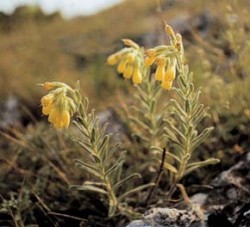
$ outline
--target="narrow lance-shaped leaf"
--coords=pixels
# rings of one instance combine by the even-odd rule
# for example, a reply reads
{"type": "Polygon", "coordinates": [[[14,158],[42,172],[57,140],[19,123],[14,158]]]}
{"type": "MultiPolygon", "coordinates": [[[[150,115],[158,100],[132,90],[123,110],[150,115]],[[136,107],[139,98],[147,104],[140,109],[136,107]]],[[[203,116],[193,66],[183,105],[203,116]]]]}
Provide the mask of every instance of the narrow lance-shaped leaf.
{"type": "Polygon", "coordinates": [[[90,181],[86,181],[85,180],[84,185],[90,185],[97,186],[101,186],[106,187],[106,184],[102,182],[96,182],[90,181]]]}
{"type": "Polygon", "coordinates": [[[114,186],[115,190],[116,189],[118,188],[126,182],[132,180],[134,178],[141,178],[141,175],[137,173],[134,173],[132,174],[116,183],[114,186]]]}
{"type": "Polygon", "coordinates": [[[213,129],[213,127],[209,127],[211,128],[207,128],[201,133],[196,137],[195,138],[195,139],[191,141],[192,148],[193,150],[199,146],[210,134],[213,129]]]}
{"type": "Polygon", "coordinates": [[[129,117],[130,120],[137,124],[141,127],[145,129],[145,130],[149,130],[148,124],[147,126],[144,122],[143,122],[140,120],[136,118],[131,116],[132,117],[129,117]]]}
{"type": "Polygon", "coordinates": [[[91,191],[96,192],[102,194],[107,194],[107,191],[103,189],[96,186],[90,185],[86,185],[78,186],[74,185],[72,186],[71,187],[71,188],[79,190],[87,191],[91,191]]]}
{"type": "Polygon", "coordinates": [[[208,107],[206,108],[205,108],[202,110],[201,111],[199,114],[198,113],[196,117],[194,117],[193,124],[197,124],[204,118],[206,113],[207,113],[210,108],[208,107]]]}
{"type": "Polygon", "coordinates": [[[220,160],[215,158],[210,158],[204,161],[196,162],[188,164],[187,168],[185,172],[185,175],[187,175],[197,169],[205,166],[210,165],[216,164],[220,162],[220,160]]]}
{"type": "Polygon", "coordinates": [[[180,141],[176,136],[171,130],[172,129],[166,128],[165,127],[165,131],[166,133],[168,138],[173,141],[179,144],[180,142],[180,141]]]}
{"type": "Polygon", "coordinates": [[[150,112],[151,114],[154,113],[155,109],[155,100],[152,100],[150,107],[150,112]]]}
{"type": "Polygon", "coordinates": [[[117,169],[118,168],[122,166],[123,162],[124,161],[119,161],[113,165],[106,171],[105,176],[108,176],[112,174],[112,172],[116,171],[117,169]]]}
{"type": "Polygon", "coordinates": [[[171,102],[174,106],[175,108],[176,106],[176,108],[180,113],[182,115],[185,117],[187,117],[187,113],[185,112],[177,101],[173,99],[170,100],[171,102]]]}
{"type": "Polygon", "coordinates": [[[177,174],[177,172],[178,172],[176,168],[170,164],[166,162],[164,164],[164,168],[175,174],[177,174]]]}
{"type": "Polygon", "coordinates": [[[85,162],[78,160],[74,160],[76,161],[76,165],[83,169],[89,173],[99,178],[103,178],[102,177],[99,172],[94,166],[94,165],[89,164],[85,162]]]}
{"type": "Polygon", "coordinates": [[[179,135],[183,141],[185,141],[185,137],[181,131],[175,127],[172,123],[168,121],[169,128],[173,130],[177,135],[178,133],[178,137],[179,135]]]}
{"type": "Polygon", "coordinates": [[[130,190],[126,192],[120,196],[119,197],[119,201],[121,201],[125,198],[129,196],[131,194],[136,193],[145,189],[149,187],[151,187],[155,185],[155,183],[150,183],[148,184],[142,185],[130,190]]]}

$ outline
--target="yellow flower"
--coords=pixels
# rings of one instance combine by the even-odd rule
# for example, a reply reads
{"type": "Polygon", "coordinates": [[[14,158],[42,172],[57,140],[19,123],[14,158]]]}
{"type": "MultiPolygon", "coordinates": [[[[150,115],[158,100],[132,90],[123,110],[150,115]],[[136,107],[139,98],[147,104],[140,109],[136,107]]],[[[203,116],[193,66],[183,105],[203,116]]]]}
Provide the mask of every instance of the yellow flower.
{"type": "Polygon", "coordinates": [[[124,71],[124,75],[123,73],[124,78],[129,79],[131,78],[133,71],[133,65],[129,64],[130,65],[127,65],[124,71]]]}
{"type": "Polygon", "coordinates": [[[118,64],[117,69],[118,73],[122,73],[124,78],[127,79],[131,79],[132,77],[132,81],[134,84],[138,84],[142,82],[142,71],[144,67],[144,50],[137,44],[131,40],[129,39],[122,39],[123,43],[128,47],[126,47],[119,51],[114,54],[110,55],[107,60],[108,64],[112,65],[117,64],[118,64]]]}
{"type": "Polygon", "coordinates": [[[166,60],[167,59],[163,58],[160,57],[156,59],[156,63],[158,67],[157,67],[155,75],[155,79],[159,81],[163,81],[164,79],[165,71],[166,61],[166,60]]]}
{"type": "MultiPolygon", "coordinates": [[[[71,89],[68,85],[61,83],[56,82],[52,82],[56,87],[52,90],[46,95],[41,98],[42,112],[44,115],[48,115],[48,121],[53,124],[54,128],[66,128],[69,126],[70,122],[70,118],[76,111],[76,105],[75,100],[67,96],[68,93],[71,93],[72,96],[74,96],[74,90],[71,89]]],[[[46,82],[49,83],[51,82],[46,82]]]]}
{"type": "Polygon", "coordinates": [[[119,73],[123,73],[125,70],[127,62],[126,58],[125,60],[121,60],[118,66],[117,70],[119,73]]]}
{"type": "Polygon", "coordinates": [[[171,90],[172,86],[172,83],[174,82],[170,81],[163,81],[161,85],[163,89],[170,90],[171,90]]]}
{"type": "Polygon", "coordinates": [[[168,68],[165,74],[164,79],[166,81],[173,81],[175,79],[176,75],[176,67],[173,65],[169,67],[168,68]]]}
{"type": "Polygon", "coordinates": [[[153,49],[149,49],[146,51],[146,55],[147,55],[145,59],[145,65],[147,66],[151,66],[154,62],[156,58],[156,51],[153,49]]]}
{"type": "Polygon", "coordinates": [[[65,110],[60,111],[58,108],[53,108],[50,113],[49,116],[48,121],[53,124],[54,127],[58,129],[61,128],[65,128],[69,127],[70,120],[70,116],[69,111],[65,110]]]}
{"type": "Polygon", "coordinates": [[[135,84],[140,84],[142,81],[142,76],[141,71],[140,71],[138,66],[136,66],[133,73],[132,78],[132,82],[135,84]]]}
{"type": "Polygon", "coordinates": [[[112,55],[111,55],[108,57],[107,62],[109,65],[113,65],[117,64],[118,58],[117,60],[117,56],[118,55],[114,54],[112,55]]]}
{"type": "Polygon", "coordinates": [[[150,66],[154,63],[155,59],[155,57],[150,57],[146,56],[145,60],[145,64],[146,66],[150,66]]]}
{"type": "Polygon", "coordinates": [[[43,96],[41,100],[42,108],[42,113],[45,115],[49,115],[54,105],[53,103],[54,99],[54,95],[52,94],[48,94],[44,96],[44,98],[43,96]]]}

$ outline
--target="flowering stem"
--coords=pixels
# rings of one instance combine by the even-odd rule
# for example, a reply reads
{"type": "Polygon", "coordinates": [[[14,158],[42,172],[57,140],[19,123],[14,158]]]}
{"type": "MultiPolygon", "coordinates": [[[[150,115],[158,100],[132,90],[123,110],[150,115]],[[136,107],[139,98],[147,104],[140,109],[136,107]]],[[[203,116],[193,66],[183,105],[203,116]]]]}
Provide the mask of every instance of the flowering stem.
{"type": "Polygon", "coordinates": [[[96,141],[92,139],[92,129],[93,125],[89,124],[88,119],[88,115],[80,100],[79,111],[79,118],[80,122],[79,123],[83,126],[84,126],[87,132],[87,138],[88,142],[91,146],[94,157],[93,160],[97,165],[100,173],[100,176],[102,176],[102,180],[105,185],[109,202],[109,216],[113,216],[113,211],[115,211],[118,207],[118,200],[113,189],[113,184],[112,186],[111,180],[107,175],[107,168],[106,168],[102,158],[95,142],[96,141]]]}

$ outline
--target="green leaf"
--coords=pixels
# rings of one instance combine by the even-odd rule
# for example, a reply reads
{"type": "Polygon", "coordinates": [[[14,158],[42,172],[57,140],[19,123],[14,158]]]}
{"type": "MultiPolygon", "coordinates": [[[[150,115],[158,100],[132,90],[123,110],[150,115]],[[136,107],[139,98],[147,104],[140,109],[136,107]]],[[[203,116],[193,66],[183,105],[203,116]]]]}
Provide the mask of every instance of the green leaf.
{"type": "Polygon", "coordinates": [[[181,159],[180,161],[179,157],[172,153],[168,151],[166,154],[166,156],[170,156],[171,157],[175,159],[173,160],[175,160],[180,163],[181,163],[181,159]]]}
{"type": "Polygon", "coordinates": [[[173,133],[171,129],[166,127],[165,129],[164,129],[166,133],[168,138],[176,143],[178,143],[179,145],[180,141],[177,137],[175,133],[173,133]]]}
{"type": "Polygon", "coordinates": [[[138,125],[146,130],[149,130],[149,126],[145,124],[145,123],[138,119],[132,116],[130,116],[129,119],[138,125]]]}
{"type": "Polygon", "coordinates": [[[75,160],[77,166],[78,166],[86,171],[91,174],[101,179],[104,177],[102,176],[101,176],[98,170],[98,169],[95,168],[95,166],[79,160],[75,160]]]}
{"type": "Polygon", "coordinates": [[[172,104],[173,104],[177,111],[179,111],[179,114],[184,116],[186,118],[187,117],[187,113],[185,112],[177,101],[173,99],[170,100],[172,104]]]}
{"type": "Polygon", "coordinates": [[[220,162],[220,160],[215,158],[210,158],[204,161],[194,162],[187,165],[187,169],[185,171],[185,175],[189,174],[190,173],[198,168],[199,168],[203,167],[207,165],[211,165],[216,164],[220,162]]]}
{"type": "Polygon", "coordinates": [[[191,106],[190,101],[189,99],[185,99],[185,109],[188,114],[189,114],[191,110],[191,106]]]}
{"type": "Polygon", "coordinates": [[[201,111],[197,113],[195,117],[194,115],[193,124],[197,125],[195,124],[197,124],[203,119],[210,108],[208,107],[205,108],[200,110],[201,111]]]}
{"type": "Polygon", "coordinates": [[[112,166],[106,171],[105,176],[108,176],[118,169],[118,168],[122,166],[123,162],[124,161],[120,161],[119,163],[119,161],[112,166]]]}
{"type": "Polygon", "coordinates": [[[92,155],[95,155],[93,149],[92,149],[91,145],[84,141],[81,141],[77,139],[74,139],[83,149],[92,155]]]}
{"type": "Polygon", "coordinates": [[[107,194],[107,191],[103,189],[96,186],[90,185],[83,185],[81,186],[73,185],[70,187],[77,190],[86,191],[91,191],[96,192],[102,194],[107,194]]]}
{"type": "Polygon", "coordinates": [[[106,187],[106,184],[102,182],[96,182],[90,181],[86,181],[85,180],[84,185],[90,185],[97,186],[101,186],[106,187]]]}
{"type": "Polygon", "coordinates": [[[151,114],[154,113],[155,109],[155,100],[153,99],[150,105],[150,112],[151,114]]]}
{"type": "Polygon", "coordinates": [[[170,164],[169,164],[165,162],[164,164],[164,168],[175,174],[177,174],[177,172],[178,172],[176,168],[170,164]]]}
{"type": "Polygon", "coordinates": [[[126,182],[129,181],[134,178],[141,178],[141,175],[137,173],[134,173],[132,174],[116,183],[114,186],[115,189],[120,188],[118,187],[122,185],[126,182]]]}
{"type": "Polygon", "coordinates": [[[211,131],[215,128],[212,127],[204,129],[202,133],[201,133],[191,141],[191,145],[193,150],[199,146],[209,135],[210,135],[211,131]]]}
{"type": "Polygon", "coordinates": [[[85,97],[83,103],[84,110],[87,112],[89,104],[89,101],[87,97],[85,97]]]}
{"type": "Polygon", "coordinates": [[[132,189],[126,192],[120,196],[119,197],[119,201],[123,201],[122,200],[130,195],[143,190],[149,187],[151,187],[155,185],[155,183],[150,183],[148,184],[142,185],[132,189]]]}
{"type": "Polygon", "coordinates": [[[173,124],[174,123],[172,123],[168,121],[167,120],[170,129],[172,129],[179,137],[180,135],[180,138],[184,141],[185,141],[185,137],[181,131],[178,131],[180,130],[176,128],[173,124]]]}

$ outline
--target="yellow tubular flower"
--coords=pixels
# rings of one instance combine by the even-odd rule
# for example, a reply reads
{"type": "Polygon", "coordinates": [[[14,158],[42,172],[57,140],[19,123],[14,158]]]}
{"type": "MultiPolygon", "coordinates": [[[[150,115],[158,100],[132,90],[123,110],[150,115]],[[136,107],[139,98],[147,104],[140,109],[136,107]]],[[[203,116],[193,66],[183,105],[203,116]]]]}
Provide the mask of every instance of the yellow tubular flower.
{"type": "Polygon", "coordinates": [[[61,128],[67,128],[69,126],[70,120],[70,116],[69,111],[65,110],[60,111],[59,109],[55,108],[53,108],[49,116],[48,121],[53,124],[54,127],[58,129],[61,128]]]}
{"type": "Polygon", "coordinates": [[[155,59],[155,57],[148,57],[148,55],[145,59],[145,64],[146,66],[150,66],[154,63],[155,59]]]}
{"type": "Polygon", "coordinates": [[[142,81],[142,75],[140,71],[138,66],[135,66],[134,71],[132,76],[132,80],[133,84],[140,84],[142,81]]]}
{"type": "Polygon", "coordinates": [[[52,103],[54,99],[54,95],[49,93],[49,94],[46,95],[42,97],[41,102],[43,106],[47,106],[51,104],[52,103]]]}
{"type": "Polygon", "coordinates": [[[146,51],[146,55],[147,55],[145,59],[145,65],[147,66],[151,66],[154,62],[156,58],[156,51],[153,49],[149,49],[146,51]]]}
{"type": "Polygon", "coordinates": [[[165,58],[157,58],[156,61],[156,63],[158,66],[156,70],[155,77],[155,79],[159,81],[163,81],[164,79],[165,72],[166,60],[165,58]]]}
{"type": "Polygon", "coordinates": [[[176,60],[174,60],[170,66],[168,68],[165,74],[164,79],[166,81],[173,81],[175,79],[176,75],[176,60]]]}
{"type": "Polygon", "coordinates": [[[121,60],[117,68],[118,73],[123,73],[126,67],[127,61],[128,60],[121,60]]]}
{"type": "Polygon", "coordinates": [[[130,54],[127,55],[127,59],[128,63],[132,64],[132,62],[133,64],[135,60],[135,56],[134,55],[130,53],[130,54]]]}
{"type": "Polygon", "coordinates": [[[124,78],[129,79],[130,79],[133,73],[133,67],[130,63],[129,65],[127,65],[125,69],[123,74],[124,78]]]}
{"type": "Polygon", "coordinates": [[[52,103],[46,106],[43,106],[42,109],[42,113],[45,115],[49,115],[54,107],[54,104],[52,103]]]}
{"type": "Polygon", "coordinates": [[[117,55],[115,54],[113,54],[109,56],[107,60],[107,62],[109,65],[113,65],[117,64],[118,58],[117,60],[117,55]]]}
{"type": "Polygon", "coordinates": [[[65,128],[69,127],[70,121],[71,116],[77,111],[76,101],[72,98],[68,96],[68,94],[73,97],[74,97],[75,94],[73,89],[67,85],[63,83],[57,82],[47,82],[42,85],[51,85],[51,83],[54,87],[49,93],[41,98],[42,112],[44,115],[48,115],[48,120],[54,127],[58,129],[61,128],[65,128]]]}
{"type": "Polygon", "coordinates": [[[163,89],[170,90],[171,90],[172,86],[172,83],[174,82],[170,81],[163,81],[161,85],[163,89]]]}
{"type": "Polygon", "coordinates": [[[53,103],[54,99],[54,95],[49,93],[50,94],[48,94],[43,97],[42,97],[41,101],[42,107],[42,113],[45,115],[49,115],[51,111],[52,110],[54,105],[53,103]]]}

